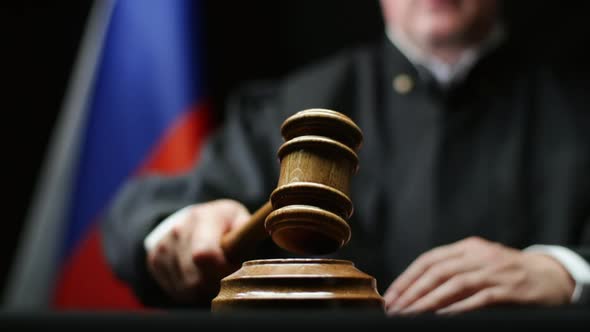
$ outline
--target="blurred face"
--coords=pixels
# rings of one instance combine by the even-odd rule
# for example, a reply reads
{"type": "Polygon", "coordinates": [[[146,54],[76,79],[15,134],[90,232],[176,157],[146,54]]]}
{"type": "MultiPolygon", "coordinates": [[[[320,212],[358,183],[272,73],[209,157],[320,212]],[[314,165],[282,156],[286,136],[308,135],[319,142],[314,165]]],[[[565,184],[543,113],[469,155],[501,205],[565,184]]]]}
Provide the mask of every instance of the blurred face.
{"type": "Polygon", "coordinates": [[[391,28],[400,29],[414,42],[423,47],[454,46],[464,46],[480,40],[488,33],[496,18],[498,4],[496,0],[380,0],[386,25],[391,28]]]}

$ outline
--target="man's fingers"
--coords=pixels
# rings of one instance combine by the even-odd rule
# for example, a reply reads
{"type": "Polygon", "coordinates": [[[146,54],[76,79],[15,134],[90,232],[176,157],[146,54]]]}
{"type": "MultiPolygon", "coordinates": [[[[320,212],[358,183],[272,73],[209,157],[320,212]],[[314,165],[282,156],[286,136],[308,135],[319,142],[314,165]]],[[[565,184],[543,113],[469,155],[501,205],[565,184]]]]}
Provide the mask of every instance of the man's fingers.
{"type": "Polygon", "coordinates": [[[510,298],[510,292],[500,287],[493,287],[484,289],[466,298],[436,311],[437,314],[455,314],[474,310],[505,301],[510,298]]]}
{"type": "Polygon", "coordinates": [[[177,287],[177,284],[180,279],[180,272],[173,256],[168,247],[161,243],[148,255],[148,266],[157,282],[165,289],[169,292],[174,292],[177,287]]]}
{"type": "Polygon", "coordinates": [[[408,288],[414,282],[434,264],[438,262],[456,257],[462,255],[462,247],[452,244],[435,248],[423,254],[414,261],[391,285],[386,292],[384,296],[386,302],[390,307],[395,302],[398,295],[401,296],[408,288]]]}
{"type": "Polygon", "coordinates": [[[193,262],[192,256],[188,255],[179,255],[179,266],[180,272],[182,276],[182,280],[183,284],[186,289],[193,289],[197,287],[203,278],[202,272],[200,270],[193,262]]]}
{"type": "Polygon", "coordinates": [[[453,303],[464,299],[486,288],[491,286],[491,284],[488,272],[484,270],[476,270],[476,271],[460,274],[451,278],[404,309],[399,312],[403,313],[413,313],[436,310],[447,306],[453,303]]]}
{"type": "Polygon", "coordinates": [[[388,307],[388,310],[395,312],[403,309],[434,289],[438,287],[453,277],[463,273],[471,271],[478,267],[471,261],[463,257],[451,258],[434,264],[429,267],[426,272],[421,275],[414,283],[410,285],[404,293],[396,300],[394,305],[388,307]]]}
{"type": "Polygon", "coordinates": [[[394,287],[390,286],[386,291],[384,295],[383,296],[385,308],[388,309],[394,305],[394,303],[400,295],[394,287]]]}

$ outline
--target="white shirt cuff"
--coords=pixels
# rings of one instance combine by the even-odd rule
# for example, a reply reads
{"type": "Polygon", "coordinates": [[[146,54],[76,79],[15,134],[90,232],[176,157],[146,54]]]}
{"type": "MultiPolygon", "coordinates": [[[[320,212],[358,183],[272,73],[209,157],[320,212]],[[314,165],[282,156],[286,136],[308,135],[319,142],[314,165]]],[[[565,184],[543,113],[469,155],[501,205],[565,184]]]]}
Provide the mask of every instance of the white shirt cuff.
{"type": "Polygon", "coordinates": [[[159,243],[161,239],[169,233],[173,227],[183,221],[186,217],[189,212],[190,205],[177,211],[163,220],[157,227],[152,230],[144,240],[144,248],[148,253],[159,243]]]}
{"type": "Polygon", "coordinates": [[[580,255],[569,249],[561,246],[551,245],[533,245],[524,249],[524,251],[531,252],[537,252],[549,255],[562,264],[575,281],[575,288],[571,298],[571,303],[577,303],[581,296],[584,287],[590,287],[590,264],[583,259],[580,255]]]}

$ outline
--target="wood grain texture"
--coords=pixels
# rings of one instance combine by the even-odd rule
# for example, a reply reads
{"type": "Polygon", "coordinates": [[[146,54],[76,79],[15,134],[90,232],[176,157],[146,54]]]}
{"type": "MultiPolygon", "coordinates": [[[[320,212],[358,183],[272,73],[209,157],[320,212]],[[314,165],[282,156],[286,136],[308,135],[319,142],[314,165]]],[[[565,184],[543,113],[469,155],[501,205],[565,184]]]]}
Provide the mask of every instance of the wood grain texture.
{"type": "Polygon", "coordinates": [[[300,254],[326,254],[337,250],[348,243],[351,235],[347,221],[353,213],[353,205],[349,197],[351,177],[358,171],[358,159],[357,152],[362,142],[362,132],[350,118],[335,111],[323,109],[310,109],[301,111],[286,119],[280,129],[285,141],[277,153],[281,163],[280,172],[277,187],[270,195],[270,202],[261,207],[244,226],[225,235],[222,241],[222,248],[230,260],[239,261],[245,252],[259,241],[270,235],[276,244],[286,250],[300,254]],[[272,213],[272,218],[266,218],[272,213]]]}

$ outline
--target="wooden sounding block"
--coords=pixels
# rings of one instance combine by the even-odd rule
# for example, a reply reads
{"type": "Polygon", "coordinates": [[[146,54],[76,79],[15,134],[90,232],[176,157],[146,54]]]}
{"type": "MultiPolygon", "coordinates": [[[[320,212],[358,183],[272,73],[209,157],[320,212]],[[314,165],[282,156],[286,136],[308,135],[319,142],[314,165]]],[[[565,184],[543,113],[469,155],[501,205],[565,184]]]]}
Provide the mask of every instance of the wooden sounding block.
{"type": "Polygon", "coordinates": [[[212,302],[212,312],[223,312],[241,310],[322,310],[349,309],[369,311],[383,311],[383,301],[376,290],[376,282],[374,278],[354,267],[352,262],[344,260],[304,258],[300,259],[274,259],[246,261],[240,270],[223,279],[220,293],[212,302]]]}

